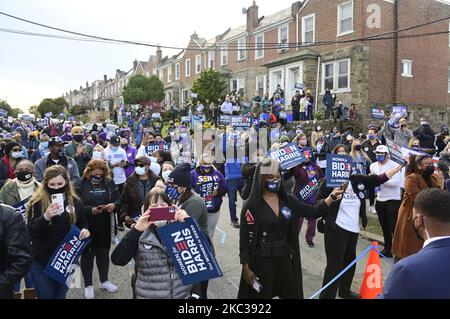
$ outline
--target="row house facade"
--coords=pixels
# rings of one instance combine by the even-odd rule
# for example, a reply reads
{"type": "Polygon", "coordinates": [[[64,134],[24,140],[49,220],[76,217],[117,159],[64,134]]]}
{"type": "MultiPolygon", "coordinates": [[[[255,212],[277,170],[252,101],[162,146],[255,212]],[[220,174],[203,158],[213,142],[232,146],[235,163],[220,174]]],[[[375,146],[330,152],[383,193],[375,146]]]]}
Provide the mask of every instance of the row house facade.
{"type": "Polygon", "coordinates": [[[408,105],[410,120],[416,122],[424,115],[432,123],[447,123],[450,109],[450,42],[449,38],[450,22],[444,19],[450,15],[450,6],[441,0],[306,0],[293,3],[291,7],[266,17],[260,17],[256,3],[244,11],[247,21],[245,25],[227,30],[222,34],[208,40],[200,37],[195,33],[191,36],[186,49],[174,56],[162,58],[161,48],[147,63],[146,75],[157,75],[164,83],[167,103],[185,103],[190,99],[191,87],[202,71],[212,68],[219,71],[228,81],[230,93],[237,91],[250,98],[257,92],[261,95],[267,92],[271,97],[278,84],[284,89],[287,105],[295,92],[295,83],[303,83],[317,99],[319,107],[327,87],[347,104],[356,103],[363,123],[370,121],[370,108],[374,106],[388,109],[395,104],[408,105]],[[408,28],[439,19],[443,20],[417,28],[408,28]],[[418,34],[434,34],[430,36],[414,37],[418,34]],[[408,29],[399,33],[392,31],[408,29]]]}

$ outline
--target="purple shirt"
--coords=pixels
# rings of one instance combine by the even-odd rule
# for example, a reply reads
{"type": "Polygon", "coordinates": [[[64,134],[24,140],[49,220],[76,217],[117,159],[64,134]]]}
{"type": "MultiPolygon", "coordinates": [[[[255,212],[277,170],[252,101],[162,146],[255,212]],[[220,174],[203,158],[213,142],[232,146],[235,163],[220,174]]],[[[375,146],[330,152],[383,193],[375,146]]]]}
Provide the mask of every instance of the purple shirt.
{"type": "Polygon", "coordinates": [[[134,163],[135,161],[135,157],[137,152],[136,148],[129,146],[125,151],[127,155],[127,158],[129,165],[130,166],[125,169],[126,178],[132,175],[134,173],[135,169],[134,163]]]}

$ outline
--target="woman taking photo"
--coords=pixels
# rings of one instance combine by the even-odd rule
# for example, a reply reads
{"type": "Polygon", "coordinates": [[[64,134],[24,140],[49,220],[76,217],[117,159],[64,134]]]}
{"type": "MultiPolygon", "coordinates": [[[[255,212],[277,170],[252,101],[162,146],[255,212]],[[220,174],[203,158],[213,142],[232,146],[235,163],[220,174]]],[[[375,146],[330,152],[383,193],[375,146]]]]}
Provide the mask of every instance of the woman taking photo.
{"type": "Polygon", "coordinates": [[[349,155],[352,157],[354,166],[358,175],[366,175],[367,173],[367,169],[371,162],[370,159],[365,152],[362,151],[362,144],[360,140],[359,139],[355,139],[353,143],[352,142],[351,150],[349,155]]]}
{"type": "Polygon", "coordinates": [[[251,193],[248,199],[244,204],[241,215],[240,242],[240,261],[243,266],[238,296],[239,299],[270,299],[277,296],[281,298],[298,299],[303,299],[303,291],[299,239],[299,221],[301,217],[316,218],[327,215],[329,205],[341,197],[343,191],[335,190],[330,197],[314,206],[310,206],[302,203],[293,196],[287,194],[282,179],[279,162],[270,158],[264,158],[256,167],[251,193]]]}
{"type": "Polygon", "coordinates": [[[423,247],[424,241],[423,242],[424,234],[421,234],[413,227],[415,216],[413,209],[415,199],[419,192],[425,189],[432,188],[442,188],[443,184],[443,180],[433,175],[434,171],[434,166],[432,157],[427,155],[420,155],[416,156],[412,155],[409,160],[409,163],[406,174],[403,199],[399,211],[393,241],[392,254],[396,257],[396,261],[417,253],[423,247]]]}
{"type": "MultiPolygon", "coordinates": [[[[166,248],[161,242],[156,232],[157,229],[167,224],[167,221],[150,222],[149,219],[151,213],[150,209],[171,206],[171,201],[162,189],[154,188],[147,194],[143,208],[144,212],[132,229],[125,235],[119,244],[114,250],[111,256],[112,263],[119,266],[126,266],[133,258],[135,261],[135,273],[132,277],[132,281],[133,295],[135,299],[190,299],[193,292],[193,285],[184,286],[179,275],[166,248]]],[[[189,217],[185,211],[176,207],[177,211],[175,217],[176,221],[184,222],[185,219],[189,217]]]]}
{"type": "MultiPolygon", "coordinates": [[[[360,230],[359,218],[362,220],[362,227],[365,229],[367,225],[366,204],[366,192],[373,189],[386,182],[402,169],[400,165],[381,175],[373,175],[365,176],[356,174],[351,176],[348,185],[343,185],[342,189],[344,193],[341,199],[332,204],[325,219],[324,234],[325,250],[327,261],[323,282],[323,286],[326,285],[356,258],[356,248],[360,230]]],[[[350,290],[356,267],[357,266],[353,266],[339,279],[321,293],[320,299],[335,299],[339,287],[339,297],[347,299],[357,299],[360,297],[350,290]]],[[[320,199],[327,198],[334,189],[326,187],[326,180],[319,187],[317,198],[320,199]]],[[[343,145],[337,145],[333,152],[334,154],[345,155],[345,149],[343,145]]]]}
{"type": "Polygon", "coordinates": [[[72,225],[76,225],[81,231],[79,239],[82,240],[90,236],[83,210],[82,204],[75,193],[69,179],[68,173],[65,168],[59,165],[46,168],[43,181],[39,188],[31,198],[27,210],[28,228],[32,243],[32,249],[33,261],[31,272],[37,294],[38,299],[65,299],[69,287],[54,280],[42,272],[45,268],[58,245],[70,230],[72,225]],[[63,194],[64,198],[64,202],[63,213],[58,203],[52,203],[50,196],[54,194],[63,194]]]}
{"type": "Polygon", "coordinates": [[[81,257],[81,270],[83,275],[85,287],[85,299],[95,299],[92,277],[94,260],[95,257],[100,279],[100,288],[112,293],[117,292],[117,287],[108,280],[109,262],[109,253],[111,242],[111,216],[118,207],[120,203],[120,195],[114,182],[111,177],[111,172],[106,162],[102,160],[91,160],[86,167],[81,180],[76,183],[75,187],[80,198],[83,204],[83,211],[87,219],[92,241],[84,251],[81,257]]]}
{"type": "Polygon", "coordinates": [[[215,230],[220,214],[220,208],[222,204],[222,197],[227,193],[227,185],[224,176],[212,164],[212,160],[210,156],[204,153],[200,158],[198,167],[192,171],[192,179],[195,192],[201,196],[207,208],[207,228],[211,241],[213,241],[215,230]]]}

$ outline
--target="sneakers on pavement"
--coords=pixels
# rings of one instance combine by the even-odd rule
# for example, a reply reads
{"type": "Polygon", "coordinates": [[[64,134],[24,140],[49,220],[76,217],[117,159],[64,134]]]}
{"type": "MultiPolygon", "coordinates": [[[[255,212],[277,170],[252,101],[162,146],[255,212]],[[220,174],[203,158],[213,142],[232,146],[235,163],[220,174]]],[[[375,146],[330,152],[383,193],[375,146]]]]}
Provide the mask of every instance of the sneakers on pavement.
{"type": "Polygon", "coordinates": [[[89,286],[85,288],[85,292],[84,293],[85,299],[95,299],[94,289],[93,286],[89,286]]]}
{"type": "Polygon", "coordinates": [[[105,281],[107,282],[101,283],[100,288],[105,290],[111,293],[114,293],[118,291],[117,286],[116,286],[109,281],[105,281]]]}
{"type": "Polygon", "coordinates": [[[370,206],[369,208],[369,212],[373,214],[377,214],[377,212],[374,206],[370,206]]]}

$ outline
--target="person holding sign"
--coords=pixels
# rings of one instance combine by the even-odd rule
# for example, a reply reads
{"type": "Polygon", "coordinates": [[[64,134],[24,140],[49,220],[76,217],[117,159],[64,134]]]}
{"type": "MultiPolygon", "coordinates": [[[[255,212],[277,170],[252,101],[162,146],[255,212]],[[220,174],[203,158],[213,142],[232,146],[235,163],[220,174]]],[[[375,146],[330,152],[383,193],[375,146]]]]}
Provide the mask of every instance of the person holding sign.
{"type": "Polygon", "coordinates": [[[75,187],[80,198],[83,204],[83,211],[87,219],[90,231],[92,240],[89,246],[84,251],[81,257],[81,270],[83,275],[85,287],[85,299],[94,299],[94,289],[92,285],[92,278],[94,259],[96,259],[97,266],[101,283],[100,288],[112,293],[117,291],[117,287],[108,280],[109,260],[109,253],[111,242],[111,220],[115,210],[119,209],[120,201],[120,195],[114,182],[111,176],[111,172],[106,162],[102,160],[92,160],[88,164],[84,171],[82,179],[77,182],[75,187]]]}
{"type": "Polygon", "coordinates": [[[76,225],[81,231],[79,239],[82,240],[90,236],[81,202],[78,198],[73,188],[66,170],[63,166],[55,165],[46,169],[43,181],[39,188],[30,199],[27,211],[28,228],[32,243],[33,265],[32,263],[31,273],[39,299],[65,299],[68,288],[65,284],[62,284],[49,277],[43,272],[52,255],[66,235],[70,230],[72,225],[76,225]],[[53,199],[60,197],[51,195],[62,195],[63,201],[62,205],[53,199]]]}
{"type": "Polygon", "coordinates": [[[243,266],[238,295],[238,299],[270,299],[276,296],[291,299],[303,299],[303,292],[299,238],[299,217],[315,218],[326,215],[329,207],[333,202],[340,199],[342,195],[342,190],[336,190],[326,199],[313,206],[302,203],[295,197],[287,194],[282,179],[279,161],[271,158],[263,158],[256,168],[251,193],[248,199],[244,204],[241,215],[240,242],[239,248],[240,252],[240,261],[243,266]]]}
{"type": "MultiPolygon", "coordinates": [[[[7,182],[4,187],[0,191],[0,203],[14,207],[17,213],[19,213],[26,221],[26,209],[28,201],[33,194],[38,188],[39,184],[33,176],[35,170],[34,165],[30,160],[22,160],[16,165],[15,174],[16,178],[7,182]]],[[[24,295],[26,299],[35,299],[35,294],[34,285],[30,273],[25,274],[25,288],[24,295]]],[[[15,293],[20,293],[20,282],[15,285],[15,293]]]]}
{"type": "Polygon", "coordinates": [[[227,186],[226,181],[222,173],[215,168],[212,164],[212,160],[211,156],[207,154],[203,154],[199,160],[199,164],[196,169],[192,171],[192,179],[195,192],[201,196],[205,203],[207,210],[207,228],[211,241],[213,241],[215,230],[220,214],[220,209],[222,202],[222,198],[227,192],[227,186]]]}
{"type": "MultiPolygon", "coordinates": [[[[166,225],[170,221],[164,220],[152,221],[152,209],[171,206],[171,199],[166,195],[164,191],[158,188],[155,188],[147,194],[143,208],[143,213],[135,225],[123,238],[111,255],[111,261],[116,265],[121,266],[125,266],[133,259],[136,261],[135,272],[132,277],[131,282],[134,299],[191,299],[193,294],[199,296],[199,291],[193,292],[194,285],[183,285],[180,275],[174,268],[174,265],[165,247],[161,242],[156,232],[157,229],[166,225]]],[[[185,211],[175,206],[176,212],[174,220],[182,222],[189,217],[185,211]]]]}
{"type": "MultiPolygon", "coordinates": [[[[402,166],[398,166],[380,175],[351,175],[349,182],[345,183],[340,187],[344,194],[342,198],[331,205],[329,213],[324,220],[318,222],[321,227],[319,231],[324,232],[325,249],[327,261],[323,282],[323,286],[327,285],[330,281],[338,275],[344,268],[356,259],[356,248],[360,230],[360,226],[359,219],[361,219],[363,228],[367,227],[366,204],[366,191],[373,189],[386,182],[401,170],[402,166]]],[[[339,297],[347,299],[357,299],[360,297],[350,290],[356,268],[354,265],[338,280],[331,285],[321,293],[320,299],[335,299],[339,287],[339,297]]],[[[320,199],[326,198],[335,191],[327,186],[327,182],[323,182],[319,188],[317,197],[320,199]]],[[[332,153],[345,155],[345,151],[343,146],[338,146],[332,153]]]]}
{"type": "MultiPolygon", "coordinates": [[[[403,178],[402,174],[397,174],[387,182],[381,185],[377,193],[377,200],[375,206],[380,224],[383,231],[384,241],[384,248],[382,254],[387,257],[392,257],[391,249],[392,245],[392,239],[394,232],[397,219],[398,209],[400,208],[401,200],[401,189],[403,182],[403,178]]],[[[395,168],[397,165],[394,161],[390,159],[389,151],[387,147],[383,145],[379,145],[376,150],[377,162],[370,165],[370,170],[371,174],[381,175],[391,169],[395,168]]]]}

